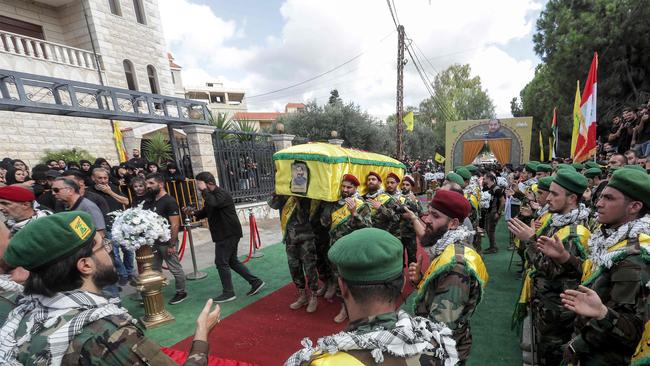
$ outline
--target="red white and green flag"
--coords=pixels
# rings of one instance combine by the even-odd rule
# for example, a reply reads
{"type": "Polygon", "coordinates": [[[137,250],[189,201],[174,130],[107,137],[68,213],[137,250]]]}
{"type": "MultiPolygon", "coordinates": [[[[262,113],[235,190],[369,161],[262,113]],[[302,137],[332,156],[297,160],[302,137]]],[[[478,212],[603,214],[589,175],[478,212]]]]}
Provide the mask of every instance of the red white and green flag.
{"type": "Polygon", "coordinates": [[[549,159],[551,160],[556,158],[557,156],[557,143],[558,139],[557,132],[558,134],[557,121],[556,108],[554,108],[553,113],[553,118],[551,124],[551,136],[548,138],[550,139],[549,144],[549,159]]]}
{"type": "Polygon", "coordinates": [[[597,78],[598,56],[596,52],[592,61],[587,80],[582,95],[580,107],[581,113],[581,117],[574,158],[574,162],[582,162],[595,155],[597,147],[596,139],[597,119],[596,115],[597,97],[597,78]]]}

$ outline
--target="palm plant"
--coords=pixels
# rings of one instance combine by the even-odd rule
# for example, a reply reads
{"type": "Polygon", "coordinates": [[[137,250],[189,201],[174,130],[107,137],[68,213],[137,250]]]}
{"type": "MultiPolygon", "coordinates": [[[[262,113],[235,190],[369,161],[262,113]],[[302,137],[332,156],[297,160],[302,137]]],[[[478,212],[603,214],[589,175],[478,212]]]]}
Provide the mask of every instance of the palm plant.
{"type": "Polygon", "coordinates": [[[258,128],[254,121],[249,120],[245,119],[240,119],[235,121],[235,128],[241,132],[244,132],[244,134],[237,134],[236,136],[239,141],[248,141],[252,140],[253,134],[258,132],[258,128]]]}
{"type": "Polygon", "coordinates": [[[150,162],[154,162],[159,165],[171,159],[172,157],[172,149],[171,145],[164,134],[160,132],[155,132],[149,139],[145,141],[143,146],[144,154],[145,158],[150,162]]]}
{"type": "MultiPolygon", "coordinates": [[[[228,114],[229,113],[217,113],[215,114],[211,111],[208,119],[210,124],[218,129],[218,130],[223,131],[233,130],[234,128],[233,122],[228,114]]],[[[219,132],[219,137],[222,139],[226,139],[231,136],[226,132],[219,132]]]]}

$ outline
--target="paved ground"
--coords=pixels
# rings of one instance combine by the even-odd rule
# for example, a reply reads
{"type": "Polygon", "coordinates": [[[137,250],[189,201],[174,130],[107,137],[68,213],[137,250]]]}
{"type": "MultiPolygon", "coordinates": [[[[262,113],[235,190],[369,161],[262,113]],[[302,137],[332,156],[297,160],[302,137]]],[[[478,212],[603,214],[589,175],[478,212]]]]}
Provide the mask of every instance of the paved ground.
{"type": "MultiPolygon", "coordinates": [[[[206,228],[193,228],[192,233],[195,249],[197,269],[200,269],[214,266],[214,245],[211,239],[209,230],[206,228]]],[[[282,236],[280,226],[280,220],[276,219],[261,220],[257,222],[259,234],[261,239],[262,247],[276,244],[282,241],[282,236]]],[[[242,225],[243,238],[239,241],[238,254],[240,256],[248,255],[249,251],[250,231],[248,224],[242,225]]],[[[193,269],[189,244],[188,240],[186,251],[181,262],[186,273],[191,273],[193,269]]],[[[135,292],[133,287],[128,285],[123,287],[121,297],[135,292]]],[[[171,274],[167,271],[162,273],[172,280],[171,274]]],[[[179,235],[179,242],[182,241],[182,231],[179,235]]]]}

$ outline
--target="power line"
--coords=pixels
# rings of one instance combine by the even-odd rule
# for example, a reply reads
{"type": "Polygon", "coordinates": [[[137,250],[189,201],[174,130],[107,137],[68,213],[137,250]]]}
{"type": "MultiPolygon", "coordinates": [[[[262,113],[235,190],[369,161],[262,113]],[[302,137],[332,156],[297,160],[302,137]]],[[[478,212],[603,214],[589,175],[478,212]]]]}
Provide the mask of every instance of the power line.
{"type": "MultiPolygon", "coordinates": [[[[260,97],[267,95],[276,93],[299,86],[322,77],[332,72],[337,70],[346,65],[358,59],[369,50],[365,50],[360,53],[335,67],[310,78],[295,84],[289,85],[289,86],[270,91],[255,95],[247,97],[249,99],[260,97]]],[[[391,32],[378,41],[382,42],[391,35],[396,31],[391,31],[391,32]]]]}
{"type": "Polygon", "coordinates": [[[388,7],[393,21],[396,28],[396,31],[399,25],[398,20],[397,22],[396,17],[394,13],[393,8],[391,5],[391,4],[390,0],[386,0],[387,2],[388,7]]]}

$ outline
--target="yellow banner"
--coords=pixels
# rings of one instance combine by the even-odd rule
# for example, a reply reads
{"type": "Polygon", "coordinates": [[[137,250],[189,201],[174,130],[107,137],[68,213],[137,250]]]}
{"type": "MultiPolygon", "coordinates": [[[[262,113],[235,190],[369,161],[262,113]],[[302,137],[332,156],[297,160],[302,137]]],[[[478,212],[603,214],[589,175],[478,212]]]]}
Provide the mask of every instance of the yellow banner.
{"type": "Polygon", "coordinates": [[[116,148],[117,149],[118,157],[120,162],[125,162],[128,160],[125,148],[124,149],[123,139],[119,125],[117,121],[113,121],[113,130],[116,148]]]}
{"type": "Polygon", "coordinates": [[[579,79],[577,82],[576,97],[575,95],[573,114],[573,125],[571,145],[570,157],[574,159],[580,125],[580,122],[582,118],[582,114],[580,106],[581,100],[579,79]]]}
{"type": "Polygon", "coordinates": [[[542,132],[540,129],[539,134],[539,138],[540,156],[540,161],[543,162],[545,161],[544,151],[543,140],[542,132]]]}
{"type": "Polygon", "coordinates": [[[410,112],[408,112],[403,118],[403,120],[406,126],[406,131],[412,132],[414,127],[414,115],[412,111],[410,112]]]}
{"type": "Polygon", "coordinates": [[[435,161],[440,164],[443,164],[445,161],[445,157],[438,153],[436,153],[435,156],[435,161]]]}

